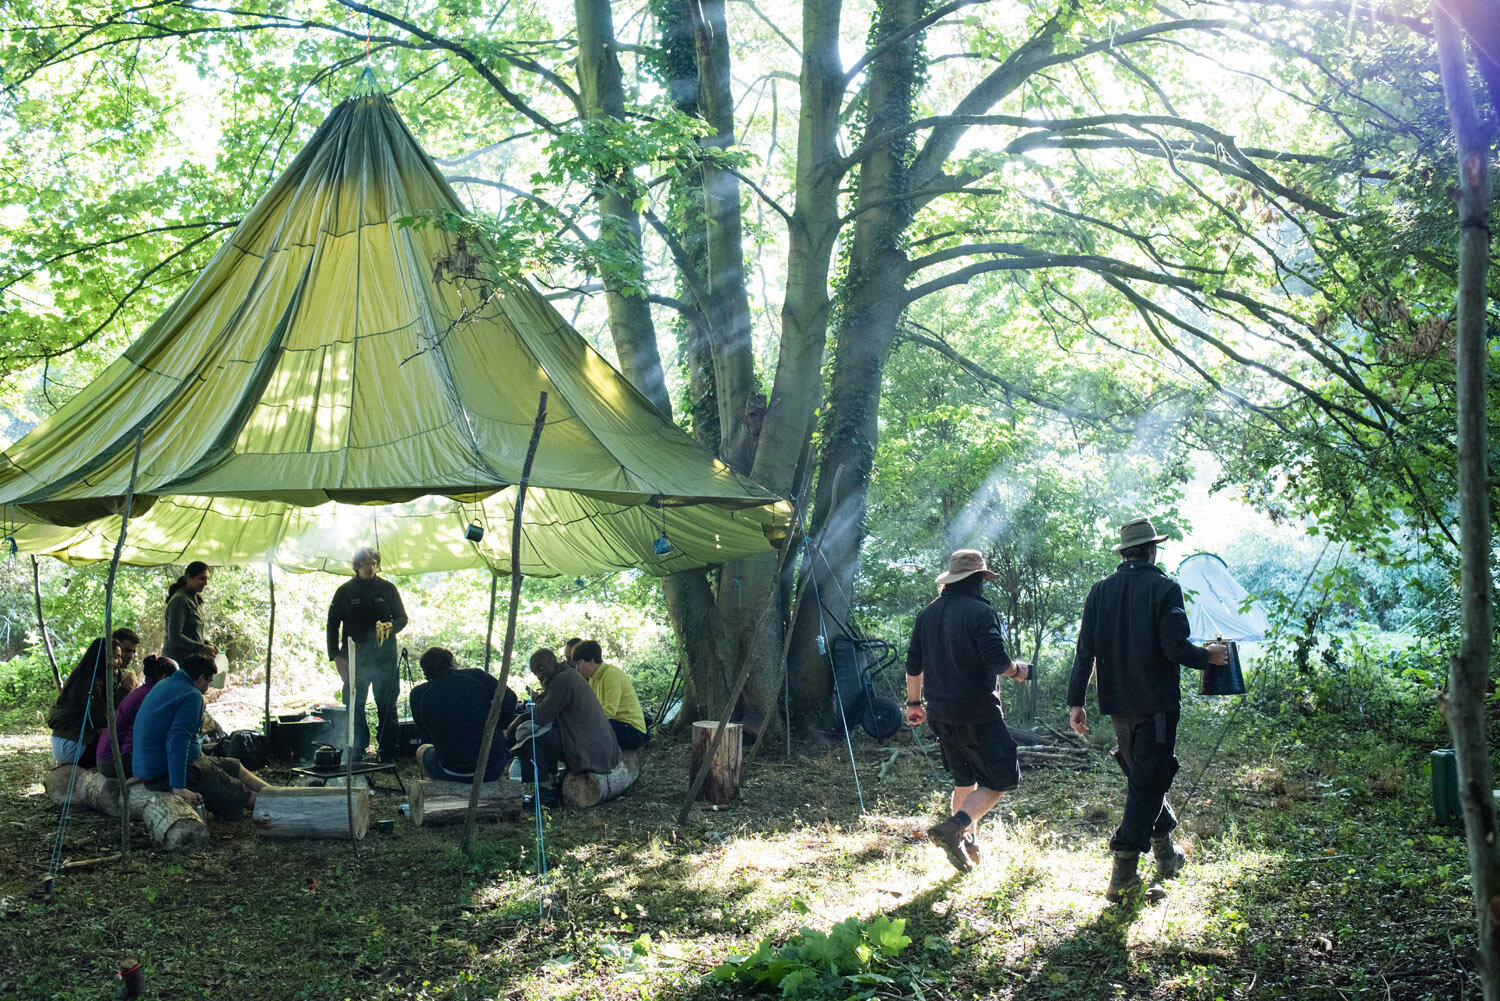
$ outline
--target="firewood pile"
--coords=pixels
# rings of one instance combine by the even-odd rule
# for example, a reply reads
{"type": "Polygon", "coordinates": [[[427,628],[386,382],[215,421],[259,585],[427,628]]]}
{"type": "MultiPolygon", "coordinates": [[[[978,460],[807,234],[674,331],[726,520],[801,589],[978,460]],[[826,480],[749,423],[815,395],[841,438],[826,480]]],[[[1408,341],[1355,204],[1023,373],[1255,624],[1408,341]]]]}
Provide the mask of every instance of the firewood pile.
{"type": "Polygon", "coordinates": [[[1023,769],[1049,768],[1061,768],[1079,770],[1090,769],[1099,758],[1079,737],[1049,728],[1031,731],[1012,730],[1012,736],[1017,745],[1017,754],[1020,765],[1023,769]]]}

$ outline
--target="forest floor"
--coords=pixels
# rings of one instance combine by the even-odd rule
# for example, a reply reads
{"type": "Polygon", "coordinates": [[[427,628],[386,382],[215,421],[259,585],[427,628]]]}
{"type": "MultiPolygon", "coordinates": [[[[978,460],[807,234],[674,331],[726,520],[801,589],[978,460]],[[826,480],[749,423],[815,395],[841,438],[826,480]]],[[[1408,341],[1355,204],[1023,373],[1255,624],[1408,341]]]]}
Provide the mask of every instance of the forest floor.
{"type": "MultiPolygon", "coordinates": [[[[140,959],[150,998],[292,999],[697,998],[746,996],[752,988],[712,975],[727,958],[749,956],[763,938],[782,945],[803,926],[826,932],[837,923],[887,947],[853,960],[866,975],[782,982],[788,994],[816,997],[1013,998],[1394,999],[1479,997],[1463,837],[1434,827],[1425,762],[1443,734],[1430,708],[1415,710],[1416,728],[1379,712],[1351,719],[1284,704],[1274,720],[1252,709],[1240,713],[1192,802],[1183,803],[1227,716],[1228,699],[1188,706],[1178,753],[1184,764],[1174,792],[1190,862],[1161,903],[1108,906],[1101,896],[1110,865],[1105,843],[1123,801],[1123,781],[1106,755],[1108,725],[1094,727],[1090,768],[1032,770],[986,823],[986,863],[960,877],[922,834],[947,800],[946,782],[913,744],[882,748],[860,735],[854,742],[865,803],[862,815],[842,740],[817,753],[789,758],[772,746],[747,769],[740,801],[676,826],[687,766],[680,738],[655,743],[642,780],[620,800],[589,812],[550,812],[545,831],[549,917],[540,919],[534,817],[480,828],[472,857],[461,854],[455,829],[415,829],[407,819],[359,844],[258,841],[247,822],[215,825],[207,849],[179,857],[154,854],[137,824],[137,849],[124,859],[64,877],[50,903],[39,890],[60,814],[39,786],[49,756],[40,731],[0,736],[0,999],[89,1001],[119,996],[118,962],[140,959]],[[905,942],[880,916],[903,920],[905,942]]],[[[118,820],[74,813],[67,830],[66,857],[90,858],[118,850],[118,820]]],[[[772,979],[821,954],[815,936],[795,939],[772,979]]],[[[398,794],[377,794],[375,817],[395,817],[398,794]]]]}

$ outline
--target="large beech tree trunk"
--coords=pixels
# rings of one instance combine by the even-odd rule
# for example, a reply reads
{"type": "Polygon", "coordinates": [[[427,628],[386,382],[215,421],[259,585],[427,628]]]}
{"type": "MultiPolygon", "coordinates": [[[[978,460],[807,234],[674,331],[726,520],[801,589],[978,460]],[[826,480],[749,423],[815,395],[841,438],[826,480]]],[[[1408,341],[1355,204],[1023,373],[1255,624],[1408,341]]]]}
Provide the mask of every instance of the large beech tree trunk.
{"type": "MultiPolygon", "coordinates": [[[[625,120],[625,104],[610,4],[607,0],[575,0],[578,44],[577,70],[585,119],[610,118],[625,120]]],[[[665,383],[649,302],[641,295],[627,293],[620,279],[606,270],[604,279],[611,331],[624,375],[670,420],[672,410],[665,383]]],[[[601,214],[600,241],[633,260],[641,260],[641,222],[628,193],[635,186],[627,179],[603,178],[597,189],[601,214]]]]}
{"type": "MultiPolygon", "coordinates": [[[[824,416],[824,443],[809,534],[820,550],[803,570],[814,575],[809,599],[820,599],[837,618],[848,620],[865,526],[868,493],[878,442],[878,416],[882,378],[910,292],[913,265],[905,251],[906,234],[918,210],[944,186],[963,180],[945,175],[945,167],[968,125],[946,124],[935,128],[919,150],[908,140],[894,139],[870,149],[860,158],[856,216],[837,330],[828,404],[824,416]]],[[[929,6],[919,0],[885,0],[877,6],[871,49],[881,51],[867,66],[867,120],[862,142],[877,136],[902,135],[917,113],[916,96],[926,69],[925,26],[917,30],[929,6]],[[884,40],[900,40],[881,50],[884,40]]],[[[795,697],[805,728],[822,726],[831,705],[832,679],[827,660],[817,649],[817,638],[828,617],[820,618],[818,600],[807,600],[799,610],[789,659],[795,697]]],[[[1011,54],[956,104],[956,115],[982,115],[1016,90],[1052,54],[1067,19],[1059,14],[1011,54]]]]}
{"type": "MultiPolygon", "coordinates": [[[[798,614],[792,646],[794,703],[805,726],[822,725],[832,691],[832,674],[817,647],[818,634],[830,624],[819,603],[846,621],[861,544],[865,533],[868,488],[876,454],[881,379],[904,304],[907,257],[902,247],[914,206],[899,198],[907,189],[911,141],[909,137],[876,149],[860,166],[856,206],[869,206],[856,218],[838,324],[820,468],[809,535],[818,545],[802,571],[812,574],[813,585],[798,614]]],[[[915,33],[872,62],[868,70],[866,136],[880,135],[905,125],[913,119],[919,70],[925,63],[921,33],[915,33]]],[[[881,5],[872,45],[905,30],[925,12],[925,0],[896,0],[881,5]]]]}
{"type": "MultiPolygon", "coordinates": [[[[1463,42],[1447,8],[1435,2],[1432,9],[1444,89],[1458,150],[1458,189],[1459,263],[1457,317],[1457,379],[1462,618],[1460,650],[1453,662],[1444,710],[1454,740],[1478,923],[1478,962],[1486,1001],[1500,1001],[1500,856],[1486,726],[1486,704],[1490,686],[1490,651],[1492,638],[1490,516],[1487,458],[1487,374],[1486,313],[1490,242],[1491,186],[1489,168],[1492,137],[1475,108],[1463,42]]],[[[1491,54],[1480,52],[1481,65],[1493,61],[1491,54]]]]}
{"type": "MultiPolygon", "coordinates": [[[[760,430],[759,411],[764,404],[755,379],[749,300],[745,282],[740,186],[736,175],[705,160],[701,173],[707,301],[703,306],[710,319],[709,339],[721,436],[720,457],[733,468],[744,470],[749,466],[760,430]]],[[[729,42],[724,0],[687,0],[686,7],[692,20],[698,75],[697,102],[700,115],[715,130],[703,145],[725,150],[735,145],[734,102],[731,84],[729,42]]]]}
{"type": "MultiPolygon", "coordinates": [[[[840,154],[836,143],[845,80],[839,54],[840,3],[807,3],[802,6],[803,47],[795,198],[789,229],[787,285],[782,311],[782,329],[771,397],[762,422],[749,474],[760,484],[786,497],[795,490],[798,471],[822,395],[822,366],[830,311],[829,274],[839,227],[840,154]]],[[[778,554],[769,553],[725,564],[718,594],[719,617],[730,664],[753,663],[743,697],[773,727],[781,676],[783,582],[777,579],[778,554]]]]}

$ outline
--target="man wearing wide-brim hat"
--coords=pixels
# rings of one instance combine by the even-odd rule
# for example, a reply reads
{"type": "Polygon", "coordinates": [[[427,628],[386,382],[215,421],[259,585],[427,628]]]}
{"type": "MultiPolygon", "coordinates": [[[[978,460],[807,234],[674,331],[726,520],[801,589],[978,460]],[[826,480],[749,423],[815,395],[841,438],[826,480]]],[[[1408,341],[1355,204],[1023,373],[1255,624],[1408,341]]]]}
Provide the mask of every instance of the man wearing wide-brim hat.
{"type": "Polygon", "coordinates": [[[1114,573],[1094,585],[1087,596],[1068,691],[1071,727],[1080,734],[1088,732],[1084,701],[1091,676],[1098,679],[1100,712],[1110,716],[1119,746],[1118,759],[1127,773],[1127,794],[1123,820],[1110,841],[1115,861],[1105,897],[1116,901],[1143,888],[1137,872],[1140,854],[1149,847],[1153,852],[1160,878],[1176,875],[1186,860],[1170,839],[1177,820],[1165,798],[1178,767],[1174,749],[1180,710],[1180,665],[1200,670],[1227,662],[1227,647],[1217,643],[1202,648],[1189,642],[1190,627],[1181,588],[1156,566],[1157,548],[1168,537],[1158,533],[1150,520],[1141,516],[1123,524],[1115,547],[1122,561],[1114,573]]]}
{"type": "Polygon", "coordinates": [[[1030,665],[1010,659],[1002,637],[998,616],[982,595],[984,583],[995,576],[978,550],[959,550],[951,554],[946,570],[936,578],[941,594],[917,615],[907,656],[908,722],[914,726],[928,721],[939,741],[944,763],[954,782],[951,800],[952,815],[927,831],[931,840],[944,850],[954,867],[963,872],[979,864],[978,823],[1020,779],[1016,747],[1004,722],[998,689],[1000,677],[1025,681],[1030,665]]]}

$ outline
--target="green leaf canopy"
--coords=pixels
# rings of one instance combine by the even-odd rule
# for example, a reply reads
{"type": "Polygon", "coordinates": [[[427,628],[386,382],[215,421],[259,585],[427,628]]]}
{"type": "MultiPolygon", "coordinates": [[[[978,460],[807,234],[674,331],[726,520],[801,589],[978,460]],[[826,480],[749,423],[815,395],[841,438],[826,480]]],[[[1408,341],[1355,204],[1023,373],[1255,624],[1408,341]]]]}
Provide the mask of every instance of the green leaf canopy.
{"type": "Polygon", "coordinates": [[[125,561],[146,566],[198,558],[217,565],[273,560],[288,569],[344,569],[354,547],[378,544],[387,568],[401,573],[510,565],[510,515],[541,391],[548,392],[547,420],[529,482],[521,558],[522,572],[538,575],[589,573],[635,567],[660,575],[767,550],[789,523],[789,505],[726,467],[661,414],[524,280],[488,272],[483,236],[410,221],[455,216],[463,207],[383,94],[356,96],[337,107],[187,290],[121,357],[45,422],[0,455],[0,528],[25,550],[78,562],[108,559],[118,532],[137,434],[143,447],[125,561]],[[486,528],[478,545],[463,538],[473,520],[486,528]]]}

